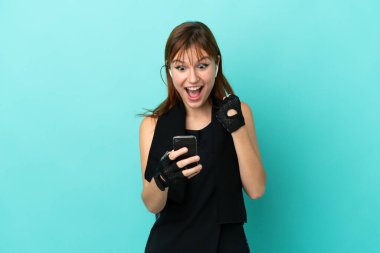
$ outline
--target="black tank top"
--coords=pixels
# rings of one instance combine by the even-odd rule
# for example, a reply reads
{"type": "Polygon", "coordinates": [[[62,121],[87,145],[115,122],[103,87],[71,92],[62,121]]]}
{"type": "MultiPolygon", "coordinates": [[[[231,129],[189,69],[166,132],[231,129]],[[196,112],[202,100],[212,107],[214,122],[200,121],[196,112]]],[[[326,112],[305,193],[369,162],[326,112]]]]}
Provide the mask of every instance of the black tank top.
{"type": "MultiPolygon", "coordinates": [[[[197,148],[200,159],[199,163],[203,165],[200,173],[188,180],[184,200],[180,205],[172,202],[167,202],[165,208],[155,217],[157,218],[151,230],[146,247],[145,252],[157,253],[166,252],[164,253],[179,252],[184,253],[189,252],[206,253],[213,253],[218,252],[219,242],[222,225],[217,223],[217,208],[215,192],[215,179],[213,170],[218,169],[214,165],[214,160],[219,159],[209,152],[212,148],[212,144],[209,139],[214,128],[214,124],[218,123],[214,117],[215,109],[212,109],[212,121],[204,128],[200,130],[185,130],[186,135],[195,135],[197,139],[197,148]]],[[[243,247],[247,246],[244,232],[237,235],[243,247]]],[[[227,244],[229,239],[237,241],[232,236],[228,236],[222,240],[227,244]]],[[[243,231],[243,222],[239,224],[240,231],[243,231]]]]}
{"type": "MultiPolygon", "coordinates": [[[[187,213],[188,209],[194,210],[194,206],[201,205],[202,201],[199,197],[205,198],[211,194],[212,190],[216,191],[212,200],[216,202],[216,219],[218,224],[247,222],[242,187],[242,182],[240,177],[238,160],[232,136],[223,127],[216,118],[216,112],[219,108],[220,100],[214,97],[213,102],[211,123],[203,129],[196,131],[187,131],[198,136],[198,147],[203,167],[202,171],[190,180],[186,179],[180,180],[173,186],[169,188],[167,201],[165,207],[158,216],[160,216],[160,222],[164,223],[168,220],[175,221],[182,220],[186,217],[191,217],[193,211],[187,213]],[[212,178],[209,172],[214,172],[212,178]],[[209,188],[213,186],[214,184],[215,188],[209,188]]],[[[158,164],[163,154],[167,151],[173,148],[172,138],[177,135],[182,135],[186,134],[186,111],[183,103],[179,102],[163,115],[158,118],[151,146],[149,153],[144,177],[149,183],[157,172],[158,164]]]]}

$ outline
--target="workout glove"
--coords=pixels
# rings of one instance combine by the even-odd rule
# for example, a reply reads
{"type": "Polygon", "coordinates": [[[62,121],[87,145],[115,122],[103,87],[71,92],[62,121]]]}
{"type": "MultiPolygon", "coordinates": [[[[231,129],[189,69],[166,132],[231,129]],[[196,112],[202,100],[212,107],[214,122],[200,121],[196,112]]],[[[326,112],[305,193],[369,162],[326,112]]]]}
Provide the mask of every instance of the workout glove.
{"type": "Polygon", "coordinates": [[[245,125],[245,123],[241,108],[241,104],[239,98],[235,95],[231,94],[222,101],[221,100],[220,107],[216,113],[216,117],[226,130],[231,133],[237,130],[241,127],[245,125]],[[237,114],[228,117],[227,112],[232,109],[236,110],[237,114]]]}
{"type": "Polygon", "coordinates": [[[176,161],[169,158],[169,152],[167,151],[162,157],[156,169],[156,173],[154,177],[156,184],[161,191],[163,191],[168,187],[171,185],[175,184],[179,179],[186,178],[183,174],[181,169],[177,166],[176,161]]]}

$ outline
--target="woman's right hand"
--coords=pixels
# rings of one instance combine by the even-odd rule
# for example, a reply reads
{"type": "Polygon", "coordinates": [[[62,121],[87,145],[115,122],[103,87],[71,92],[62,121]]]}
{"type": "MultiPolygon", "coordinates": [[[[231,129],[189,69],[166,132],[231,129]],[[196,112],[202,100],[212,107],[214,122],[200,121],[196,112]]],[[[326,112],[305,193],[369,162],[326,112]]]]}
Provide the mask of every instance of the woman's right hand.
{"type": "Polygon", "coordinates": [[[194,167],[188,169],[184,169],[187,165],[200,161],[200,156],[194,156],[180,160],[175,162],[176,159],[187,152],[189,151],[184,147],[175,151],[173,150],[164,154],[159,163],[156,174],[154,178],[159,189],[163,191],[168,187],[176,182],[177,180],[185,177],[189,179],[193,177],[199,173],[203,166],[199,164],[194,167]]]}
{"type": "MultiPolygon", "coordinates": [[[[184,168],[190,164],[198,162],[200,159],[201,158],[197,155],[191,157],[180,160],[176,163],[179,168],[184,170],[182,170],[182,174],[189,179],[193,177],[199,173],[202,169],[202,165],[200,164],[197,165],[191,168],[186,169],[182,169],[184,168]]],[[[173,157],[176,157],[173,160],[177,159],[180,156],[188,152],[188,149],[185,147],[182,148],[177,150],[176,151],[172,150],[169,155],[170,158],[170,154],[173,154],[173,157]]]]}

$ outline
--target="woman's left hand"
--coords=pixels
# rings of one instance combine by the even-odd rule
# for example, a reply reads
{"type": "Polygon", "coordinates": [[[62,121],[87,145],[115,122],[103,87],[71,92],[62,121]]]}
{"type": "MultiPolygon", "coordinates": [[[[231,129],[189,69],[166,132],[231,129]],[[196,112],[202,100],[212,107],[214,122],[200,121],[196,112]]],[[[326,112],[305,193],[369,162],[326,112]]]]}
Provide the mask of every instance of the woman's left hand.
{"type": "Polygon", "coordinates": [[[231,94],[226,97],[225,96],[222,102],[221,101],[220,107],[216,113],[216,117],[226,130],[231,133],[237,130],[241,127],[245,125],[245,121],[242,113],[240,100],[237,95],[231,94]]]}

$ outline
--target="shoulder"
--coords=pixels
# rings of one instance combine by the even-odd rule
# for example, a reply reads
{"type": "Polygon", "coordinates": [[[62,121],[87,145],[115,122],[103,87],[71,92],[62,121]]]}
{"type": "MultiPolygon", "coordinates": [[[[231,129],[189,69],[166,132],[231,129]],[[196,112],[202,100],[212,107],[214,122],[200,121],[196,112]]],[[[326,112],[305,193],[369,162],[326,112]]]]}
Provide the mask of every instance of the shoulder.
{"type": "Polygon", "coordinates": [[[150,117],[148,116],[143,119],[140,125],[140,134],[139,138],[140,144],[140,156],[143,175],[144,175],[148,157],[155,130],[156,122],[157,122],[157,118],[150,117]]]}
{"type": "Polygon", "coordinates": [[[252,111],[249,105],[246,103],[242,101],[241,102],[241,107],[244,118],[253,118],[252,111]]]}
{"type": "Polygon", "coordinates": [[[141,122],[140,127],[140,133],[143,132],[147,132],[154,131],[157,122],[157,118],[156,117],[152,117],[148,116],[146,118],[145,116],[141,122]]]}
{"type": "Polygon", "coordinates": [[[142,121],[140,125],[140,145],[143,147],[150,147],[150,144],[153,138],[157,121],[157,118],[146,116],[142,121]]]}
{"type": "Polygon", "coordinates": [[[250,110],[250,106],[246,103],[242,101],[241,100],[241,105],[242,109],[249,110],[250,110]]]}

